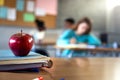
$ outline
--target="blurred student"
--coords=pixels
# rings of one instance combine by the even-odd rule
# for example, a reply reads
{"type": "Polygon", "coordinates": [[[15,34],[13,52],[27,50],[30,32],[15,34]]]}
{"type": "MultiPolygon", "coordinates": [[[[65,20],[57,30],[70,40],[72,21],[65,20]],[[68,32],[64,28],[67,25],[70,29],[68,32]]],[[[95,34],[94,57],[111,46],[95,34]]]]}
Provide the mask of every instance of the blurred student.
{"type": "MultiPolygon", "coordinates": [[[[84,18],[79,21],[74,29],[70,29],[65,31],[59,38],[57,42],[58,47],[59,46],[62,46],[70,44],[75,44],[86,43],[84,44],[99,46],[101,44],[100,40],[90,33],[92,28],[92,24],[90,20],[91,19],[84,17],[86,18],[84,18]]],[[[68,57],[69,54],[72,53],[72,57],[77,57],[84,56],[85,58],[86,54],[84,53],[79,52],[81,51],[64,50],[62,54],[60,55],[63,57],[68,57]]]]}
{"type": "Polygon", "coordinates": [[[46,29],[44,21],[36,19],[35,21],[36,27],[36,29],[30,32],[32,33],[30,33],[33,37],[34,41],[34,45],[32,49],[34,51],[43,55],[48,56],[48,54],[46,50],[42,49],[41,49],[40,45],[45,36],[45,33],[46,29]]]}
{"type": "Polygon", "coordinates": [[[75,20],[72,18],[69,18],[65,19],[64,23],[65,29],[73,29],[75,24],[75,20]]]}

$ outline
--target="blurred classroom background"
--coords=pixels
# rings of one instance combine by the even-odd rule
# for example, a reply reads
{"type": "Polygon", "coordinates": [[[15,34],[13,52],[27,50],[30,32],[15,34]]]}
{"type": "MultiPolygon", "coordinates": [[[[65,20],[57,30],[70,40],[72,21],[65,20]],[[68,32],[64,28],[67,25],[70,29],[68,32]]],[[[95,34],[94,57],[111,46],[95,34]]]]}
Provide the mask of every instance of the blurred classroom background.
{"type": "Polygon", "coordinates": [[[92,20],[93,24],[93,26],[92,33],[93,33],[98,37],[103,33],[107,33],[108,35],[108,43],[113,44],[111,43],[117,42],[119,45],[120,37],[120,13],[120,0],[77,0],[0,0],[0,37],[1,35],[0,42],[0,49],[9,49],[8,42],[9,39],[12,34],[20,32],[21,28],[23,31],[23,32],[28,33],[35,28],[35,25],[34,20],[36,17],[44,21],[47,28],[46,33],[44,40],[46,42],[50,43],[50,42],[54,43],[54,45],[48,44],[45,48],[50,54],[50,56],[54,57],[56,52],[56,50],[53,46],[55,45],[56,41],[61,33],[64,31],[64,21],[65,19],[70,17],[74,18],[76,22],[80,19],[84,17],[88,17],[92,20]]]}

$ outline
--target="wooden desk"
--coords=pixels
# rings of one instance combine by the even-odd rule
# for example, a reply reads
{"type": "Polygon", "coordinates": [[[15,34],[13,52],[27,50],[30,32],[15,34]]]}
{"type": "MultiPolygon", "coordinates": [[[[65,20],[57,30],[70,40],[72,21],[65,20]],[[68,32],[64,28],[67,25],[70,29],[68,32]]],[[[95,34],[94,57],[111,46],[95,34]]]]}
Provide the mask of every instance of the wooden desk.
{"type": "Polygon", "coordinates": [[[43,41],[39,44],[35,44],[35,45],[40,46],[52,46],[56,44],[56,42],[54,41],[43,41]]]}
{"type": "Polygon", "coordinates": [[[101,51],[112,52],[120,52],[120,48],[115,49],[113,48],[85,48],[73,47],[69,47],[59,46],[55,46],[56,49],[60,49],[64,50],[65,49],[74,50],[78,50],[89,51],[93,51],[97,52],[101,51]]]}
{"type": "Polygon", "coordinates": [[[57,43],[53,41],[44,41],[40,44],[43,46],[54,45],[57,43]]]}
{"type": "Polygon", "coordinates": [[[119,73],[120,75],[120,59],[118,58],[80,58],[64,59],[59,59],[53,58],[55,59],[52,59],[54,63],[53,67],[50,69],[44,69],[39,73],[20,73],[4,72],[0,72],[0,80],[32,80],[32,79],[37,77],[39,76],[43,76],[44,78],[44,80],[60,80],[60,78],[65,78],[65,80],[120,80],[119,73]]]}

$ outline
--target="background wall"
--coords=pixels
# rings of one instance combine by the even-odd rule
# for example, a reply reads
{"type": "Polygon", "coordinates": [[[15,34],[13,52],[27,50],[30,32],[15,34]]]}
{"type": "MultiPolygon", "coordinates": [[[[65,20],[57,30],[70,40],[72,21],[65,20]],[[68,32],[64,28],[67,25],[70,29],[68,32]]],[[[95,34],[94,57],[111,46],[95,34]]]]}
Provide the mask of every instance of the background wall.
{"type": "Polygon", "coordinates": [[[107,14],[107,18],[106,16],[107,20],[107,30],[106,28],[107,31],[111,36],[109,39],[111,42],[116,41],[120,44],[120,0],[106,0],[106,6],[107,10],[106,8],[107,14]]]}
{"type": "Polygon", "coordinates": [[[58,11],[57,24],[58,28],[63,28],[64,25],[63,24],[64,19],[70,17],[76,18],[74,19],[77,21],[82,18],[85,17],[90,17],[88,18],[92,19],[93,23],[93,30],[100,32],[102,32],[106,31],[106,0],[98,0],[100,1],[96,0],[58,0],[58,11]]]}

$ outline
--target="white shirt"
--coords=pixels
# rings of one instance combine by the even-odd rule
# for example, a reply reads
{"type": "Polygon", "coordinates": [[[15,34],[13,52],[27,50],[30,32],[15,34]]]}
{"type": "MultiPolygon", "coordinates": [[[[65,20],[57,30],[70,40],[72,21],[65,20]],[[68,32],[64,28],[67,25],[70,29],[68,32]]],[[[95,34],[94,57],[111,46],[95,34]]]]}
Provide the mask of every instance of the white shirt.
{"type": "MultiPolygon", "coordinates": [[[[42,31],[34,30],[29,33],[33,36],[34,40],[34,44],[35,42],[36,44],[41,40],[42,41],[44,39],[45,35],[45,31],[42,31]]],[[[34,45],[33,48],[36,48],[38,46],[34,45]]]]}

